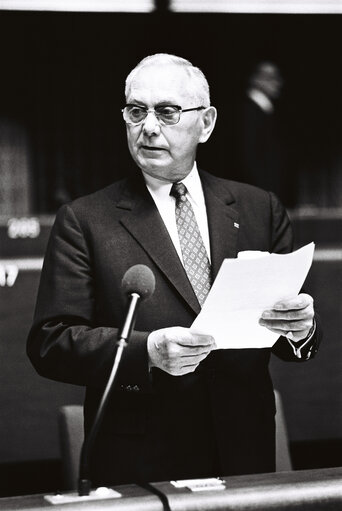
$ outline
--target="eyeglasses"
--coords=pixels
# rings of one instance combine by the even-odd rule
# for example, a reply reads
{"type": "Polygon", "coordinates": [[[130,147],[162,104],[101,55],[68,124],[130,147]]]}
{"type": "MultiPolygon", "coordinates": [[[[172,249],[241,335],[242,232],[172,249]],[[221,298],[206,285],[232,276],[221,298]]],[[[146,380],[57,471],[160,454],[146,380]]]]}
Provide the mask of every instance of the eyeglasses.
{"type": "Polygon", "coordinates": [[[122,111],[125,122],[130,125],[138,125],[143,122],[149,113],[153,113],[160,123],[162,125],[174,125],[178,123],[180,119],[181,114],[186,112],[200,110],[207,108],[203,106],[196,107],[194,108],[182,109],[182,107],[175,105],[167,105],[157,106],[154,108],[146,109],[148,108],[140,106],[133,104],[128,104],[120,111],[122,111]]]}

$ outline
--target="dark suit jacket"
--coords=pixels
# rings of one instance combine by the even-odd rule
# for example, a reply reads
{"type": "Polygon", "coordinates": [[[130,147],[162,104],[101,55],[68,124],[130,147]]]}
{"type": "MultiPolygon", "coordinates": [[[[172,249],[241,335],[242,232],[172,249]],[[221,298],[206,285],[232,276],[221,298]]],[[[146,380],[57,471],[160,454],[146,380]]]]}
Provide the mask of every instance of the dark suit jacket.
{"type": "MultiPolygon", "coordinates": [[[[134,333],[123,355],[117,383],[103,421],[92,459],[93,481],[99,484],[123,483],[138,480],[148,481],[272,471],[274,467],[274,399],[268,368],[271,349],[216,350],[205,359],[194,373],[175,377],[157,369],[149,373],[146,340],[152,330],[172,326],[189,327],[200,310],[199,305],[159,213],[139,174],[61,208],[57,215],[46,253],[33,325],[28,340],[28,353],[38,372],[46,377],[87,387],[85,403],[85,426],[88,431],[114,358],[118,328],[123,322],[126,304],[120,289],[122,278],[127,269],[136,264],[144,264],[151,268],[156,278],[156,288],[153,296],[141,304],[134,333]]],[[[240,250],[259,250],[283,253],[291,251],[292,245],[291,227],[284,209],[274,195],[251,186],[223,180],[201,172],[209,225],[213,277],[215,277],[224,258],[234,258],[240,250]]],[[[274,347],[274,352],[287,361],[295,359],[287,340],[281,337],[274,347]]],[[[317,350],[319,329],[313,341],[313,352],[317,350]]]]}
{"type": "Polygon", "coordinates": [[[236,123],[237,127],[234,134],[236,141],[233,150],[235,154],[235,165],[240,170],[239,178],[243,181],[274,192],[287,207],[292,207],[295,202],[296,194],[296,187],[293,174],[293,163],[290,164],[289,152],[291,145],[288,139],[288,119],[282,112],[281,105],[277,104],[273,113],[266,113],[251,98],[245,97],[239,112],[239,116],[236,123]]]}

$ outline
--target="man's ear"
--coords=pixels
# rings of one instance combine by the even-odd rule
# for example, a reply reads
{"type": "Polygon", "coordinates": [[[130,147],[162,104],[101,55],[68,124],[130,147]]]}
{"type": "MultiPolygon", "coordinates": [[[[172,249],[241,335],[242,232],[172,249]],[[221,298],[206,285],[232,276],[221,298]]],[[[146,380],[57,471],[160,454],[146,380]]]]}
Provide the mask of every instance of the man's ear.
{"type": "Polygon", "coordinates": [[[199,138],[199,143],[205,143],[209,138],[215,126],[217,115],[217,111],[215,107],[211,106],[201,112],[202,132],[199,138]]]}

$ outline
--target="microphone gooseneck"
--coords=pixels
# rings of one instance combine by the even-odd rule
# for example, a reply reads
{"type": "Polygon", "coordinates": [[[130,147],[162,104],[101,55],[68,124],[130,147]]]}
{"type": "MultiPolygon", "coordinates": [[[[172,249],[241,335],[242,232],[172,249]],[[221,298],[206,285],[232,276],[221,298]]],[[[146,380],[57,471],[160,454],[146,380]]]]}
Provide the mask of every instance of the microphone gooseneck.
{"type": "Polygon", "coordinates": [[[78,486],[78,494],[81,496],[89,495],[91,488],[89,457],[103,417],[108,398],[113,387],[123,351],[129,340],[132,330],[134,327],[138,306],[140,302],[147,299],[154,293],[155,285],[155,278],[153,272],[145,265],[138,264],[128,269],[124,275],[121,285],[122,292],[129,298],[128,307],[124,322],[118,334],[117,350],[111,372],[97,411],[96,415],[89,433],[83,444],[81,452],[78,486]]]}

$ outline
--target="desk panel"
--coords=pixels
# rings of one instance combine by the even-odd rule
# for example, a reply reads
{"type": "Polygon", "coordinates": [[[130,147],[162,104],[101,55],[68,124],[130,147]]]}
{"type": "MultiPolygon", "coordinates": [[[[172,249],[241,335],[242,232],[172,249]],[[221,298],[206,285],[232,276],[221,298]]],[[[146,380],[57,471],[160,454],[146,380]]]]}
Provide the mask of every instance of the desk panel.
{"type": "Polygon", "coordinates": [[[281,510],[320,511],[336,511],[342,508],[342,468],[253,475],[222,478],[225,482],[225,490],[193,492],[186,488],[176,488],[169,482],[155,483],[151,485],[167,497],[167,504],[163,505],[159,497],[138,486],[130,485],[113,487],[124,496],[117,499],[51,506],[45,499],[43,495],[0,499],[0,510],[5,511],[27,511],[50,510],[61,511],[70,509],[83,511],[112,509],[126,511],[212,511],[216,510],[237,511],[277,511],[281,510]]]}

